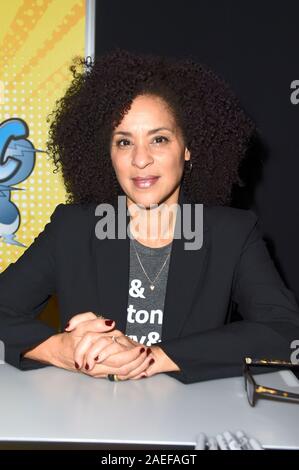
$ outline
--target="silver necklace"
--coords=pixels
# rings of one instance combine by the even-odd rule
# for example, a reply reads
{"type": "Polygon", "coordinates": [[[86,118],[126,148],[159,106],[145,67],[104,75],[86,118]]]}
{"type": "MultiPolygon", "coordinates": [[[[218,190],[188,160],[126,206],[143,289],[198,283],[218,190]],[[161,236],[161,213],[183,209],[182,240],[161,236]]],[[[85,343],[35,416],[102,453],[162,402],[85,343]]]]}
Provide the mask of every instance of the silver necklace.
{"type": "Polygon", "coordinates": [[[168,254],[161,268],[155,277],[153,281],[151,280],[145,270],[138,253],[136,247],[134,239],[132,237],[133,244],[137,258],[142,269],[150,284],[150,289],[153,291],[155,287],[155,285],[154,285],[158,277],[162,271],[165,266],[168,259],[170,255],[170,251],[168,254]]]}

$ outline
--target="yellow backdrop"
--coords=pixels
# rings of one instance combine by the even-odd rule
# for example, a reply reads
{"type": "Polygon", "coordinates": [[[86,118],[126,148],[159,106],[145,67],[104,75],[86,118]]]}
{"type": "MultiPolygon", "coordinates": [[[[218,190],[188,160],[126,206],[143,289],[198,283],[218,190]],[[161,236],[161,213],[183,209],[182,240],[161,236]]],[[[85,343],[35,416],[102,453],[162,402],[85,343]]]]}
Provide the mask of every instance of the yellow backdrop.
{"type": "MultiPolygon", "coordinates": [[[[68,67],[73,57],[84,54],[85,16],[85,0],[0,0],[0,272],[20,257],[44,227],[58,203],[65,202],[65,193],[61,177],[53,173],[53,166],[44,150],[48,129],[46,119],[57,99],[62,95],[71,77],[68,67]],[[17,172],[19,179],[14,176],[12,163],[19,164],[17,172]],[[21,139],[22,129],[26,128],[28,132],[21,139]],[[9,161],[9,156],[14,156],[18,162],[9,161]],[[17,140],[13,139],[12,132],[17,132],[17,140]],[[26,167],[29,172],[28,176],[22,171],[26,167]]],[[[56,302],[53,298],[50,305],[56,302]]]]}
{"type": "MultiPolygon", "coordinates": [[[[29,133],[28,139],[37,150],[45,150],[48,129],[46,119],[54,105],[56,99],[61,96],[71,76],[68,68],[73,57],[84,54],[85,12],[85,0],[0,0],[0,140],[2,126],[2,140],[7,138],[3,124],[6,121],[14,118],[24,121],[28,127],[29,133]]],[[[10,190],[10,198],[19,213],[20,223],[13,240],[26,246],[11,244],[8,237],[3,237],[4,234],[16,228],[4,226],[2,221],[6,208],[4,196],[8,197],[8,190],[4,188],[0,202],[0,272],[19,257],[43,228],[58,203],[65,201],[65,193],[61,179],[57,174],[53,174],[53,166],[46,153],[35,151],[35,164],[29,176],[18,184],[10,185],[24,190],[10,190]]],[[[2,155],[0,178],[0,184],[9,185],[2,155]]],[[[25,150],[21,145],[19,151],[25,150]]]]}

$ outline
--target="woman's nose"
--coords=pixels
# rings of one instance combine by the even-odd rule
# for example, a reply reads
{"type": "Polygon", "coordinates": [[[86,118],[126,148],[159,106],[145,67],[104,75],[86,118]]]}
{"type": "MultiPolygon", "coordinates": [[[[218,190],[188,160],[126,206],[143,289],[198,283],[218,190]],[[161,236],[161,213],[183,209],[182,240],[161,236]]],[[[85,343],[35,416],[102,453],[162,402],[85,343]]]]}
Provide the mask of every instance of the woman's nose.
{"type": "Polygon", "coordinates": [[[132,158],[132,165],[142,168],[153,162],[153,157],[152,157],[148,148],[146,145],[135,145],[135,146],[132,158]]]}

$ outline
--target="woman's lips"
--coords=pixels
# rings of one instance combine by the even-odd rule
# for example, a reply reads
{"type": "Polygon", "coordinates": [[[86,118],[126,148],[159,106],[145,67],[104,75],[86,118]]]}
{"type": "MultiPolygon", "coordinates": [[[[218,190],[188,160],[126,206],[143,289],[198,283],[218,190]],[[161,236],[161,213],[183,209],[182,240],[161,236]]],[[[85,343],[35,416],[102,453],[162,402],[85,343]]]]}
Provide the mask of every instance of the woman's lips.
{"type": "Polygon", "coordinates": [[[134,184],[137,188],[148,188],[152,186],[156,183],[159,178],[159,176],[156,177],[152,176],[154,177],[138,178],[134,178],[132,179],[134,184]]]}

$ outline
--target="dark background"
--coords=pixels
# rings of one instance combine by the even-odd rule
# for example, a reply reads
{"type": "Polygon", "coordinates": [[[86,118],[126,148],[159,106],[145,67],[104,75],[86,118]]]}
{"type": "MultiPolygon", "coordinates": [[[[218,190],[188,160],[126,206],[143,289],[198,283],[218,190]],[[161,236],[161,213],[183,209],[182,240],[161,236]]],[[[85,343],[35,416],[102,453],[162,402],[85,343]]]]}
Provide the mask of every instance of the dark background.
{"type": "Polygon", "coordinates": [[[257,124],[260,137],[240,170],[247,183],[246,189],[234,191],[233,207],[252,208],[260,217],[264,238],[279,271],[288,287],[292,289],[299,301],[298,251],[299,231],[299,188],[297,183],[299,172],[298,154],[299,140],[299,81],[296,90],[291,89],[291,83],[299,78],[299,0],[276,1],[262,0],[159,0],[144,1],[96,0],[96,56],[117,46],[136,52],[147,52],[178,57],[192,56],[212,69],[229,83],[246,111],[257,124]],[[290,99],[292,92],[293,97],[294,105],[290,99]]]}

